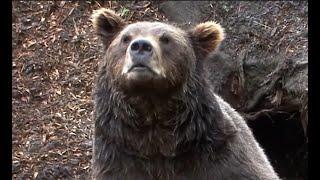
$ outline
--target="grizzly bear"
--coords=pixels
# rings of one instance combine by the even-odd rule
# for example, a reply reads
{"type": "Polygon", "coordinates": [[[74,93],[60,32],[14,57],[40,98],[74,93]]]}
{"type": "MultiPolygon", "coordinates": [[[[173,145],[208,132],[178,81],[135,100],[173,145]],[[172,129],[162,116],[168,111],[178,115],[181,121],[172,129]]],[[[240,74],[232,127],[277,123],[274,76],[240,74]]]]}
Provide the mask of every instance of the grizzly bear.
{"type": "Polygon", "coordinates": [[[111,10],[102,8],[96,11],[92,16],[93,26],[103,45],[104,58],[100,65],[93,94],[94,102],[94,120],[95,124],[93,154],[93,179],[146,180],[152,179],[189,180],[187,179],[202,180],[210,179],[217,180],[238,180],[242,179],[261,180],[274,180],[279,178],[242,117],[227,103],[214,93],[208,79],[203,65],[208,54],[216,52],[219,45],[224,38],[224,32],[220,25],[212,21],[201,23],[188,30],[183,30],[173,25],[159,22],[138,22],[129,24],[111,10]]]}

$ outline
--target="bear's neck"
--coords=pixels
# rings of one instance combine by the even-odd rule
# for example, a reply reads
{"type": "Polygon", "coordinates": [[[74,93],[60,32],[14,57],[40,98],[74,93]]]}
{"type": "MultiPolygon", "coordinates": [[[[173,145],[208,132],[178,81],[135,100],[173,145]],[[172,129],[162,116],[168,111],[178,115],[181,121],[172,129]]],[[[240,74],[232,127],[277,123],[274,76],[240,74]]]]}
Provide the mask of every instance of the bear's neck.
{"type": "Polygon", "coordinates": [[[217,105],[213,94],[204,89],[210,89],[204,81],[196,81],[203,84],[196,84],[188,85],[187,89],[178,94],[175,94],[170,97],[162,98],[138,96],[139,97],[127,97],[119,92],[105,86],[96,92],[105,94],[96,100],[95,121],[95,141],[99,141],[116,147],[124,153],[141,157],[151,157],[156,156],[175,157],[181,154],[200,149],[206,151],[211,151],[218,147],[224,142],[226,135],[222,133],[222,127],[219,123],[218,119],[222,118],[221,112],[217,105]]]}

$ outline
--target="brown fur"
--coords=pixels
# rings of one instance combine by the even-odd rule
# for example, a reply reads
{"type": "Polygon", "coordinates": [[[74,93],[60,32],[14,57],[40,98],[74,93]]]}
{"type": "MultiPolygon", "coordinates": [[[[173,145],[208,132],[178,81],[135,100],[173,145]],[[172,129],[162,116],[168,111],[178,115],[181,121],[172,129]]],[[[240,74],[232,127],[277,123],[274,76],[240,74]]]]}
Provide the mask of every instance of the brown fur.
{"type": "Polygon", "coordinates": [[[104,60],[101,64],[96,82],[94,93],[94,116],[95,124],[93,162],[93,179],[100,179],[244,179],[260,179],[264,180],[279,179],[241,116],[213,92],[204,72],[203,62],[208,53],[215,51],[223,39],[223,32],[221,27],[215,23],[211,22],[204,23],[187,32],[167,24],[155,22],[143,22],[127,25],[115,14],[103,8],[93,19],[95,30],[106,48],[104,60]],[[124,67],[131,63],[128,51],[131,42],[135,39],[144,37],[151,42],[154,50],[150,60],[150,68],[161,69],[160,73],[149,73],[144,80],[128,78],[128,73],[123,73],[124,67]],[[169,39],[169,43],[161,40],[166,35],[169,39]],[[130,41],[123,41],[124,37],[129,37],[130,41]]]}
{"type": "Polygon", "coordinates": [[[121,18],[113,11],[109,9],[102,8],[100,9],[95,11],[91,17],[93,21],[93,26],[97,33],[98,33],[99,37],[101,37],[104,45],[108,46],[119,31],[126,25],[125,21],[121,18]]]}
{"type": "Polygon", "coordinates": [[[217,49],[218,49],[219,44],[223,41],[225,34],[224,36],[224,31],[222,27],[220,25],[213,21],[209,21],[207,22],[198,24],[197,26],[190,31],[192,40],[194,44],[194,47],[197,48],[198,52],[203,55],[206,56],[210,53],[217,49]]]}

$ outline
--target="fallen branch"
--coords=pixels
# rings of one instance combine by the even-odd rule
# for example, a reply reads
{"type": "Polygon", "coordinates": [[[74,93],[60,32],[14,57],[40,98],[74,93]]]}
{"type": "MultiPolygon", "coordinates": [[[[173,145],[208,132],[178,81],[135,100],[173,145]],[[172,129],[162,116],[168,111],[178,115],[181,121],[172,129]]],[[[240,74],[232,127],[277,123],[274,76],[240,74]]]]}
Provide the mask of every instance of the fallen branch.
{"type": "Polygon", "coordinates": [[[251,121],[256,120],[263,115],[267,116],[271,119],[272,119],[270,114],[273,113],[271,114],[279,113],[284,114],[288,114],[288,112],[284,111],[277,110],[273,108],[269,109],[263,109],[259,111],[246,114],[242,114],[243,116],[246,120],[247,121],[251,121]]]}

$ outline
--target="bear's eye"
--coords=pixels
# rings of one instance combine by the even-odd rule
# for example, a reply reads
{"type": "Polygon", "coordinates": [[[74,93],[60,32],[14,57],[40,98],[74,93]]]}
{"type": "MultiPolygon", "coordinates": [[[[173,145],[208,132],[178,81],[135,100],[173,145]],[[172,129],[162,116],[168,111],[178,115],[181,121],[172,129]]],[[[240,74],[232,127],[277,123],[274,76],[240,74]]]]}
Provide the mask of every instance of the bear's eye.
{"type": "Polygon", "coordinates": [[[124,35],[122,38],[122,42],[127,43],[131,40],[131,37],[128,35],[124,35]]]}
{"type": "Polygon", "coordinates": [[[165,44],[167,44],[171,41],[170,40],[168,36],[164,34],[164,36],[163,34],[160,38],[160,41],[165,44]]]}

